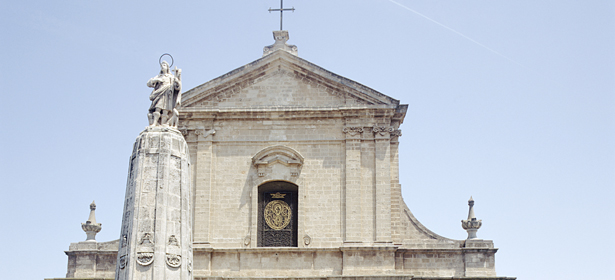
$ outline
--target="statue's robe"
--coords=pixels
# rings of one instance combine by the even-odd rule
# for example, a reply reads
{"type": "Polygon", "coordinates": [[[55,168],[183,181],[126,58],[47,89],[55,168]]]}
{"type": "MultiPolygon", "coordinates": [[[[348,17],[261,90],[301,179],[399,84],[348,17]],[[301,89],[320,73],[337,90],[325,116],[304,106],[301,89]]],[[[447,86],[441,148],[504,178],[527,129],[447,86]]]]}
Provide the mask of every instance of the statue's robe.
{"type": "Polygon", "coordinates": [[[178,78],[171,74],[160,74],[155,77],[150,79],[147,83],[148,87],[154,87],[154,89],[150,95],[150,99],[152,103],[149,109],[150,112],[153,112],[157,109],[172,111],[177,103],[178,100],[181,100],[181,83],[178,78]]]}

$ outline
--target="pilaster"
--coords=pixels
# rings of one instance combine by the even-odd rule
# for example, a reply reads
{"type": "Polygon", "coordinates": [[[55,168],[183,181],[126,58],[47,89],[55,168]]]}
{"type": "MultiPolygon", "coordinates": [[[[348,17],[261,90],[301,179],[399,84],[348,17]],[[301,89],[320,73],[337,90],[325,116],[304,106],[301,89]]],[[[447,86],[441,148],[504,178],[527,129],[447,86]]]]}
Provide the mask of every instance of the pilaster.
{"type": "Polygon", "coordinates": [[[195,219],[194,226],[195,230],[194,241],[195,247],[210,247],[211,219],[210,221],[211,205],[212,169],[213,145],[213,136],[216,130],[210,129],[198,128],[193,131],[196,136],[196,163],[198,167],[195,170],[195,219]]]}
{"type": "Polygon", "coordinates": [[[363,127],[345,127],[343,131],[346,137],[345,142],[346,163],[345,182],[346,195],[345,200],[346,209],[345,234],[344,243],[361,243],[361,134],[363,131],[363,127]]]}
{"type": "Polygon", "coordinates": [[[373,134],[370,127],[363,130],[361,148],[361,208],[362,214],[361,218],[362,234],[362,241],[371,243],[375,241],[376,232],[375,209],[376,196],[375,179],[375,144],[373,134]]]}
{"type": "Polygon", "coordinates": [[[394,130],[392,127],[382,126],[374,126],[372,130],[374,132],[375,144],[375,148],[376,204],[375,216],[376,218],[376,235],[375,242],[380,243],[392,243],[391,228],[391,182],[390,133],[394,130]]]}
{"type": "Polygon", "coordinates": [[[399,182],[399,143],[398,139],[401,135],[401,130],[397,129],[390,133],[391,138],[390,145],[390,152],[391,192],[391,217],[392,237],[392,241],[397,244],[401,244],[402,240],[401,234],[402,222],[402,205],[404,204],[401,191],[401,185],[399,182]]]}

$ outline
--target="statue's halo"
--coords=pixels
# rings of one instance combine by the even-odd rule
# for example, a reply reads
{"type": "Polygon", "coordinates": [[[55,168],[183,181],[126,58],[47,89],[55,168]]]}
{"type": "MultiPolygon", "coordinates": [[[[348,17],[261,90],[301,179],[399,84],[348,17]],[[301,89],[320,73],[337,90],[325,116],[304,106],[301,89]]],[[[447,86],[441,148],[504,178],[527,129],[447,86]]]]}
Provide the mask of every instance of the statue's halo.
{"type": "Polygon", "coordinates": [[[170,66],[169,64],[169,69],[173,66],[174,62],[174,61],[173,57],[169,54],[168,53],[164,53],[164,54],[160,56],[159,61],[160,66],[162,63],[162,59],[165,55],[170,57],[172,61],[171,64],[170,66]]]}

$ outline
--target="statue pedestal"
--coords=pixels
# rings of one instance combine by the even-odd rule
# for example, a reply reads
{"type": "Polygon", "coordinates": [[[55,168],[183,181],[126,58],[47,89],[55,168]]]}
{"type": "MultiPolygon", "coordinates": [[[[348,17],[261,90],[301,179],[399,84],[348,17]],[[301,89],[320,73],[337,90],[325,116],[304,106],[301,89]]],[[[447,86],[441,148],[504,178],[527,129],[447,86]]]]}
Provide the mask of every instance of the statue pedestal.
{"type": "Polygon", "coordinates": [[[164,279],[177,280],[192,279],[192,240],[190,194],[190,171],[188,147],[181,133],[172,127],[147,127],[136,139],[130,161],[125,201],[116,271],[116,280],[160,280],[164,279]]]}

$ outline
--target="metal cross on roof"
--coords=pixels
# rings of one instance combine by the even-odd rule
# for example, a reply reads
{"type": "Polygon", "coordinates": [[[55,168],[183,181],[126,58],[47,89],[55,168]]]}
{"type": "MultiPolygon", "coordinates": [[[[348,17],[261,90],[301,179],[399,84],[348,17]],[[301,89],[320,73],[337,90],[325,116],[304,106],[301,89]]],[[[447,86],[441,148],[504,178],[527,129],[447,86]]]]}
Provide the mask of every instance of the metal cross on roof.
{"type": "Polygon", "coordinates": [[[280,11],[280,30],[283,30],[283,24],[282,26],[283,20],[283,12],[286,11],[293,11],[294,13],[294,7],[290,9],[284,9],[283,6],[283,0],[280,0],[281,4],[280,5],[280,9],[275,9],[269,8],[268,12],[269,10],[270,14],[272,11],[280,11]]]}

